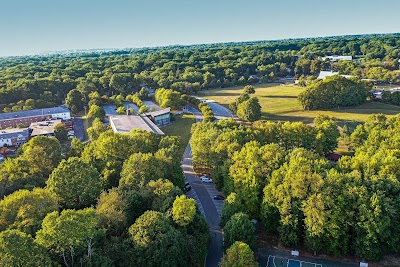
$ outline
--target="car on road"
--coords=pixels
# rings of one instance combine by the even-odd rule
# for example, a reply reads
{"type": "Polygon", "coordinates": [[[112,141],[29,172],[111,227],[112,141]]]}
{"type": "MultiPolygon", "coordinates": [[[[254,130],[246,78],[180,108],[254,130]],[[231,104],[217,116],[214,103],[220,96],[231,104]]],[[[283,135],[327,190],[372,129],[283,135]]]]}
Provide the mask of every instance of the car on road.
{"type": "Polygon", "coordinates": [[[224,196],[220,195],[215,195],[214,198],[216,200],[224,200],[224,196]]]}
{"type": "Polygon", "coordinates": [[[185,187],[185,192],[186,192],[190,191],[192,187],[191,186],[188,182],[186,182],[185,187]]]}
{"type": "Polygon", "coordinates": [[[205,183],[212,183],[213,182],[211,178],[204,176],[202,176],[201,179],[202,182],[205,183]]]}

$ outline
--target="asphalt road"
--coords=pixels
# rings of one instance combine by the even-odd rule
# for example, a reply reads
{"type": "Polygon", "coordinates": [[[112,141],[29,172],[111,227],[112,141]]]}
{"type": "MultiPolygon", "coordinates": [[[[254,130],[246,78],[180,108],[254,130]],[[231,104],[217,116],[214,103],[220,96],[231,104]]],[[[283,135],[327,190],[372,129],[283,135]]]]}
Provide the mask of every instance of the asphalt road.
{"type": "Polygon", "coordinates": [[[223,106],[217,103],[213,102],[207,102],[207,103],[211,108],[213,112],[215,117],[217,120],[233,118],[238,121],[239,120],[236,115],[233,114],[230,110],[223,106]]]}
{"type": "MultiPolygon", "coordinates": [[[[186,179],[192,185],[192,190],[187,193],[187,195],[193,197],[197,202],[200,210],[204,215],[209,226],[212,239],[206,260],[205,267],[218,267],[220,261],[223,255],[223,246],[222,231],[219,226],[221,209],[223,201],[213,199],[214,194],[219,193],[215,189],[213,184],[208,184],[202,183],[199,177],[194,172],[192,162],[192,155],[190,145],[189,143],[185,151],[182,162],[182,166],[186,179]]],[[[190,108],[187,110],[195,115],[196,122],[202,121],[202,117],[201,113],[194,109],[190,108]]]]}
{"type": "Polygon", "coordinates": [[[85,131],[83,123],[83,121],[82,117],[74,117],[73,126],[76,139],[77,137],[80,141],[84,141],[85,139],[85,131]]]}

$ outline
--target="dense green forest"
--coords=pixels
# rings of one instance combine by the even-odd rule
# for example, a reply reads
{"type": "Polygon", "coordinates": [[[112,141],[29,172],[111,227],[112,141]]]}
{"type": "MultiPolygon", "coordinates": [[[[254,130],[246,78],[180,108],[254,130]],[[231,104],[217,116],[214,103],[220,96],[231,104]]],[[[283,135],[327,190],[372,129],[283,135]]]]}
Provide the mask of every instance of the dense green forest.
{"type": "Polygon", "coordinates": [[[209,239],[208,225],[198,209],[195,201],[183,195],[184,179],[180,165],[180,143],[178,138],[174,136],[160,137],[153,133],[137,130],[125,135],[112,132],[97,119],[88,131],[91,139],[90,143],[82,143],[77,139],[72,139],[72,145],[65,154],[61,154],[61,146],[56,138],[38,137],[33,138],[20,149],[18,157],[7,159],[0,166],[0,266],[179,266],[203,266],[207,251],[209,239]]]}
{"type": "MultiPolygon", "coordinates": [[[[327,253],[333,255],[354,255],[363,259],[378,260],[386,253],[399,253],[400,242],[399,211],[400,174],[399,139],[400,115],[389,119],[382,115],[372,115],[364,125],[359,125],[349,137],[355,156],[343,156],[336,165],[328,161],[323,155],[335,149],[338,145],[339,131],[335,122],[331,118],[320,116],[315,119],[315,127],[298,122],[277,123],[257,120],[251,127],[245,127],[233,121],[220,121],[216,123],[200,123],[193,126],[191,143],[193,155],[193,161],[196,166],[212,168],[216,187],[228,196],[222,208],[221,227],[228,232],[233,221],[238,221],[241,213],[260,220],[267,231],[279,234],[279,241],[290,248],[304,246],[317,253],[327,253]]],[[[246,234],[240,238],[233,240],[245,242],[251,246],[251,234],[246,234]]]]}
{"type": "Polygon", "coordinates": [[[355,75],[360,77],[390,81],[396,81],[396,75],[393,71],[398,69],[398,60],[400,56],[400,34],[389,34],[385,35],[367,35],[269,41],[188,46],[178,46],[98,52],[76,53],[42,56],[10,57],[0,59],[0,111],[14,111],[52,106],[62,103],[69,91],[76,88],[86,96],[93,91],[98,91],[100,95],[127,94],[140,91],[142,84],[156,89],[161,87],[187,93],[203,89],[247,84],[260,81],[265,82],[289,75],[302,75],[317,74],[321,70],[333,69],[345,74],[355,75]],[[321,61],[318,57],[327,55],[352,55],[357,60],[333,62],[321,61]]]}

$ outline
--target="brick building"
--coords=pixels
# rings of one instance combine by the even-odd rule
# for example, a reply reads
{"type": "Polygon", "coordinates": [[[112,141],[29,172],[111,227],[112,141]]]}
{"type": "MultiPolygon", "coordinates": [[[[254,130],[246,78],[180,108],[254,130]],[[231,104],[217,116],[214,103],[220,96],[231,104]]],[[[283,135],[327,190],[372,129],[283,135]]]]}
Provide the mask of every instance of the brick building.
{"type": "Polygon", "coordinates": [[[65,107],[61,106],[60,107],[48,108],[32,110],[25,111],[4,113],[0,113],[0,126],[2,129],[11,128],[9,127],[16,128],[20,124],[28,126],[34,122],[38,122],[51,119],[56,118],[64,120],[71,120],[70,110],[65,107]]]}

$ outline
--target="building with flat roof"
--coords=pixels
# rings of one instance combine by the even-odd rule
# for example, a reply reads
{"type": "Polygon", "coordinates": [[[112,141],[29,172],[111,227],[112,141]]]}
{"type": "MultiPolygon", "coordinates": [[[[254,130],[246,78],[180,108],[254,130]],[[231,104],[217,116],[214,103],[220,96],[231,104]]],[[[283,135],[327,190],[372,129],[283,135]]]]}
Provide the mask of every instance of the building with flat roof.
{"type": "Polygon", "coordinates": [[[26,125],[27,126],[34,122],[38,122],[55,118],[65,120],[71,120],[70,110],[63,106],[59,106],[59,107],[39,109],[23,111],[16,112],[0,113],[0,127],[3,129],[10,127],[15,128],[20,124],[26,125]]]}
{"type": "Polygon", "coordinates": [[[0,130],[0,147],[9,146],[19,146],[25,143],[29,140],[29,129],[27,128],[20,128],[22,129],[16,128],[12,128],[14,129],[10,129],[0,130]]]}
{"type": "Polygon", "coordinates": [[[350,75],[342,75],[338,73],[340,72],[328,71],[320,71],[318,78],[319,79],[325,80],[327,76],[328,77],[336,75],[339,75],[348,79],[355,76],[350,75]]]}
{"type": "Polygon", "coordinates": [[[148,132],[153,132],[159,135],[164,135],[164,133],[145,115],[140,114],[138,115],[113,115],[109,116],[109,118],[110,124],[114,132],[123,133],[130,133],[132,129],[140,129],[144,130],[148,132]]]}
{"type": "Polygon", "coordinates": [[[31,132],[31,137],[40,136],[46,136],[48,137],[55,136],[54,128],[57,124],[61,124],[62,122],[62,120],[51,120],[47,121],[44,121],[31,123],[29,127],[29,128],[31,132]]]}
{"type": "Polygon", "coordinates": [[[147,113],[146,114],[147,117],[151,118],[152,121],[158,126],[160,126],[165,125],[170,123],[170,114],[171,108],[167,108],[165,109],[159,110],[147,113]]]}

